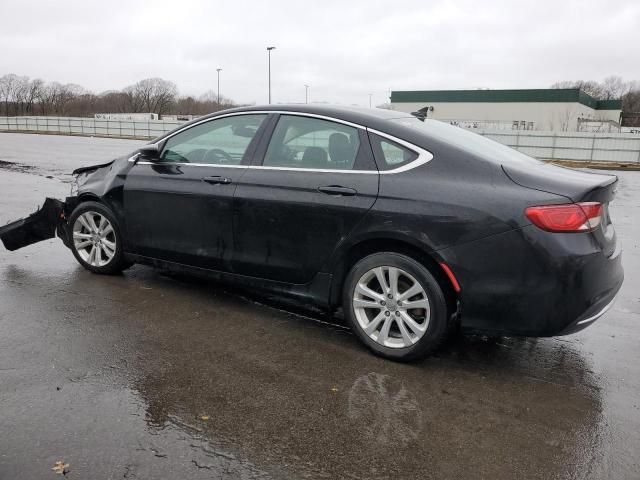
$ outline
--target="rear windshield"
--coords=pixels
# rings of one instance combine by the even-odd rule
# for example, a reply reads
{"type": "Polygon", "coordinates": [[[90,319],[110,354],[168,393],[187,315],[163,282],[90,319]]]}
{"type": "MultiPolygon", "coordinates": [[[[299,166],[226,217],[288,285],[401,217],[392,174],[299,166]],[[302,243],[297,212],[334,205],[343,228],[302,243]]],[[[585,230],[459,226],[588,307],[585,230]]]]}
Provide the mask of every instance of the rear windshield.
{"type": "Polygon", "coordinates": [[[472,154],[495,161],[501,164],[516,164],[531,163],[540,164],[541,162],[527,155],[480,135],[456,126],[451,125],[435,120],[426,119],[424,122],[414,117],[405,117],[391,120],[393,122],[423,132],[432,138],[439,140],[457,147],[472,154]]]}

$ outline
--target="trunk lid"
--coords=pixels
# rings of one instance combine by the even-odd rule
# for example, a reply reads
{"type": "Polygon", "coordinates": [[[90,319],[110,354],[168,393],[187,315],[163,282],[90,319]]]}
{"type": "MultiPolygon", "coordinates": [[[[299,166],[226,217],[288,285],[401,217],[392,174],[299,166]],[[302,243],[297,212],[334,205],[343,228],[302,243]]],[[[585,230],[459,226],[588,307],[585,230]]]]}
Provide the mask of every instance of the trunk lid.
{"type": "Polygon", "coordinates": [[[532,162],[524,164],[503,164],[502,168],[505,173],[513,182],[524,187],[556,194],[566,197],[570,202],[598,202],[603,204],[603,212],[600,225],[592,234],[607,257],[612,256],[616,251],[616,234],[609,213],[609,204],[616,194],[618,178],[614,175],[579,171],[550,164],[532,162]]]}
{"type": "Polygon", "coordinates": [[[590,201],[609,202],[615,194],[618,179],[615,175],[585,172],[549,164],[532,162],[525,164],[503,164],[502,168],[510,179],[521,186],[564,196],[573,202],[590,201]]]}

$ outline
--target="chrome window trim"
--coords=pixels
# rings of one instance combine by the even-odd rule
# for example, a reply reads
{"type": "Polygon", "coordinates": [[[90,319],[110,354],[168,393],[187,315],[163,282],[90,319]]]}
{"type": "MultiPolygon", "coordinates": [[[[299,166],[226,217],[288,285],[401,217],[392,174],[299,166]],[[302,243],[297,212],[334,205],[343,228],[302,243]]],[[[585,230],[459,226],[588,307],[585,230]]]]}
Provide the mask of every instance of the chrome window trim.
{"type": "Polygon", "coordinates": [[[219,119],[234,116],[248,115],[279,114],[283,114],[316,118],[343,124],[360,129],[366,129],[366,127],[343,120],[322,115],[303,112],[294,112],[275,110],[257,110],[255,111],[250,111],[236,112],[218,115],[214,117],[211,117],[189,125],[165,137],[163,137],[161,141],[154,143],[157,145],[182,132],[188,129],[196,126],[205,123],[219,119]]]}
{"type": "Polygon", "coordinates": [[[427,163],[433,159],[433,154],[422,148],[389,134],[347,121],[328,116],[304,112],[294,112],[282,110],[256,110],[258,111],[235,112],[205,119],[199,122],[190,125],[171,134],[154,144],[158,145],[181,132],[201,124],[218,119],[232,116],[245,115],[272,114],[282,114],[314,118],[342,124],[370,132],[393,141],[418,154],[415,160],[407,164],[394,169],[381,171],[377,170],[354,170],[332,169],[318,169],[253,165],[234,165],[194,163],[137,161],[139,154],[133,155],[128,161],[143,165],[168,165],[210,167],[235,168],[262,170],[326,173],[371,174],[378,174],[385,175],[401,173],[411,170],[427,163]]]}
{"type": "Polygon", "coordinates": [[[249,168],[249,165],[237,165],[215,164],[195,163],[173,162],[164,162],[156,161],[158,162],[150,161],[140,161],[136,164],[143,165],[148,165],[171,166],[183,166],[206,167],[212,167],[235,168],[249,168]]]}
{"type": "Polygon", "coordinates": [[[298,172],[305,172],[328,173],[341,173],[364,174],[377,174],[380,173],[376,170],[357,170],[335,169],[312,169],[308,168],[288,167],[266,166],[250,166],[249,168],[261,170],[289,171],[298,172]]]}
{"type": "Polygon", "coordinates": [[[427,163],[433,159],[433,154],[430,152],[424,149],[406,141],[389,134],[373,129],[367,127],[367,131],[387,139],[404,147],[418,154],[418,157],[410,163],[403,165],[394,169],[389,170],[379,171],[380,174],[394,174],[408,171],[418,167],[427,163]]]}
{"type": "Polygon", "coordinates": [[[162,165],[167,166],[171,165],[184,166],[209,167],[232,168],[238,168],[260,170],[290,171],[301,172],[341,173],[370,174],[378,174],[378,170],[352,170],[330,169],[314,169],[308,168],[286,167],[265,166],[245,165],[210,164],[194,163],[162,162],[141,161],[136,163],[142,165],[162,165]]]}

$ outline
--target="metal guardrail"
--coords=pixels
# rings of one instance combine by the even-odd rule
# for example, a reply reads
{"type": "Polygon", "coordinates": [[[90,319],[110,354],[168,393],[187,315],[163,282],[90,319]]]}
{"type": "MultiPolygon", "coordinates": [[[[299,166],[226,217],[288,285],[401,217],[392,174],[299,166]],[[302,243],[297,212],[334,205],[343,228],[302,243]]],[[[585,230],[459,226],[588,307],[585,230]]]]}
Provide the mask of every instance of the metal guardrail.
{"type": "MultiPolygon", "coordinates": [[[[583,162],[608,162],[640,165],[640,136],[627,133],[600,133],[523,131],[491,130],[469,129],[472,131],[541,160],[553,160],[583,162]]],[[[172,130],[185,122],[172,120],[118,120],[72,117],[19,116],[17,117],[0,117],[0,131],[113,137],[124,138],[151,139],[172,130]]]]}
{"type": "Polygon", "coordinates": [[[0,131],[34,133],[48,133],[70,135],[103,136],[108,137],[148,139],[154,138],[171,130],[184,123],[183,121],[147,120],[123,120],[71,117],[25,116],[16,116],[14,117],[0,117],[0,131]]]}

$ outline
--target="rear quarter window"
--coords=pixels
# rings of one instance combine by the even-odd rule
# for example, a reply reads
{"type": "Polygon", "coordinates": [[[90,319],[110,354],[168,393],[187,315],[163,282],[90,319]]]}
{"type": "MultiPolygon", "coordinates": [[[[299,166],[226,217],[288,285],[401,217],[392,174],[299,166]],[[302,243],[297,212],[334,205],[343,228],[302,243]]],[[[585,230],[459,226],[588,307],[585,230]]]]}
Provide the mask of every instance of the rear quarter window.
{"type": "Polygon", "coordinates": [[[385,138],[379,136],[375,134],[371,134],[372,147],[374,152],[376,162],[379,170],[383,171],[390,170],[403,166],[414,161],[419,156],[416,152],[385,138]]]}

